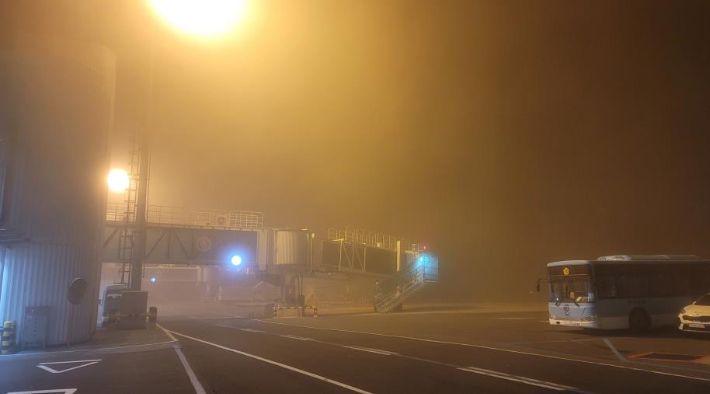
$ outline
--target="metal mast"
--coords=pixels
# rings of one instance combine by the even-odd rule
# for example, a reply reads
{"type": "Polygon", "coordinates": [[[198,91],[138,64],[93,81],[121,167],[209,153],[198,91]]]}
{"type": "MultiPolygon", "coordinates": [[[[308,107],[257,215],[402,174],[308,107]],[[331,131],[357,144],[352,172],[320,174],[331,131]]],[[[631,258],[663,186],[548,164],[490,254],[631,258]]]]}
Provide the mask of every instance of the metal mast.
{"type": "Polygon", "coordinates": [[[148,93],[146,109],[146,115],[145,127],[141,129],[140,138],[140,149],[141,149],[139,170],[138,185],[136,204],[136,216],[134,232],[134,246],[132,264],[130,275],[130,290],[141,290],[141,284],[143,273],[143,266],[146,250],[146,219],[150,161],[150,135],[153,125],[152,109],[154,76],[154,56],[155,48],[154,35],[151,38],[150,48],[148,78],[148,93]]]}

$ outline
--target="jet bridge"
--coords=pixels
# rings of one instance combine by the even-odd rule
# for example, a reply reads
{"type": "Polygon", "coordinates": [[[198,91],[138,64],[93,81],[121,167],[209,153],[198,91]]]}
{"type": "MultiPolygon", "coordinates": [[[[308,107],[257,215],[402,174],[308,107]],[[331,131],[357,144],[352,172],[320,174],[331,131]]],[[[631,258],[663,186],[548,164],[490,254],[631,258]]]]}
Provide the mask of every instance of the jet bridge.
{"type": "MultiPolygon", "coordinates": [[[[149,206],[146,218],[146,254],[143,262],[154,265],[214,267],[223,274],[200,275],[200,280],[217,281],[228,277],[233,279],[236,271],[252,276],[256,279],[282,288],[281,298],[287,304],[303,305],[303,277],[342,279],[368,277],[381,281],[382,292],[376,301],[376,310],[380,312],[394,311],[408,298],[426,286],[438,280],[438,258],[401,239],[353,227],[347,227],[343,230],[329,229],[325,239],[317,239],[312,231],[301,229],[272,229],[263,227],[263,216],[260,212],[229,210],[209,210],[187,211],[177,207],[149,206]]],[[[133,252],[133,215],[125,213],[125,206],[117,204],[107,210],[102,256],[105,263],[120,263],[119,283],[127,283],[133,252]]]]}

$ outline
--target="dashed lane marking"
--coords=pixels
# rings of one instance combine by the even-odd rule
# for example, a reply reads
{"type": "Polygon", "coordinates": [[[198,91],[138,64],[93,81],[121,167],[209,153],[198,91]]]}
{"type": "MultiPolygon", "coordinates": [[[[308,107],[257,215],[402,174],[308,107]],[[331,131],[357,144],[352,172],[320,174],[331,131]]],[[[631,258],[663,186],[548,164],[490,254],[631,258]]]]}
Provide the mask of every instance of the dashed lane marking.
{"type": "MultiPolygon", "coordinates": [[[[255,329],[247,328],[238,328],[239,330],[247,332],[256,333],[264,333],[264,331],[255,329]]],[[[221,327],[230,328],[234,328],[236,327],[227,326],[223,326],[221,327]]]]}
{"type": "Polygon", "coordinates": [[[379,349],[368,348],[366,347],[352,346],[342,345],[342,347],[343,347],[355,350],[367,352],[377,354],[389,356],[393,355],[397,355],[397,353],[379,349]]]}
{"type": "Polygon", "coordinates": [[[447,363],[405,355],[385,350],[351,345],[345,345],[309,338],[285,334],[275,334],[263,331],[261,332],[267,335],[274,335],[282,337],[307,341],[312,341],[320,344],[371,353],[380,355],[391,356],[395,356],[427,363],[449,367],[464,371],[477,373],[481,374],[481,371],[485,371],[485,374],[494,377],[521,382],[526,384],[550,388],[557,390],[566,390],[581,393],[587,393],[578,389],[571,387],[549,382],[541,381],[530,378],[481,369],[474,367],[462,367],[447,363]]]}
{"type": "Polygon", "coordinates": [[[284,334],[278,336],[282,337],[296,340],[305,341],[313,341],[311,340],[313,339],[304,337],[293,335],[284,334]]]}
{"type": "Polygon", "coordinates": [[[170,331],[175,335],[218,348],[267,363],[285,369],[322,381],[335,385],[360,394],[372,394],[369,392],[341,382],[330,379],[320,375],[316,374],[291,366],[284,364],[258,356],[210,342],[194,337],[183,334],[175,331],[170,331]]]}
{"type": "Polygon", "coordinates": [[[201,318],[197,320],[207,320],[205,321],[214,320],[221,320],[240,319],[245,319],[241,316],[235,315],[224,315],[227,317],[217,317],[201,318]]]}
{"type": "Polygon", "coordinates": [[[560,391],[567,391],[580,392],[577,388],[529,378],[505,373],[489,370],[473,367],[467,367],[463,368],[457,368],[460,370],[501,379],[512,381],[534,386],[560,391]]]}
{"type": "Polygon", "coordinates": [[[541,344],[564,343],[574,343],[578,342],[597,341],[602,340],[598,338],[581,338],[579,339],[554,340],[548,341],[543,341],[521,342],[516,342],[506,343],[509,345],[528,345],[541,344]]]}
{"type": "Polygon", "coordinates": [[[501,348],[485,345],[480,345],[437,340],[405,336],[359,331],[328,328],[307,326],[256,319],[255,320],[263,323],[305,328],[311,329],[351,333],[405,339],[433,343],[461,346],[518,354],[560,360],[615,368],[675,377],[706,382],[710,382],[710,379],[696,376],[685,375],[674,373],[629,366],[630,365],[622,365],[605,362],[586,360],[525,351],[501,348]]]}

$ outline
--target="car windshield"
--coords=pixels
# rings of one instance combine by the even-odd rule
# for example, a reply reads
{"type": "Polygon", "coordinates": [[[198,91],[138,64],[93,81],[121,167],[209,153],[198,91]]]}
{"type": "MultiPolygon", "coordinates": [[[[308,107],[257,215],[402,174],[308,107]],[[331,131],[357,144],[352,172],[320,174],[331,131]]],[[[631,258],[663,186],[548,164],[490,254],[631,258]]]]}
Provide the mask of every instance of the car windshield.
{"type": "Polygon", "coordinates": [[[710,294],[708,294],[698,299],[695,303],[695,305],[706,306],[710,306],[710,294]]]}

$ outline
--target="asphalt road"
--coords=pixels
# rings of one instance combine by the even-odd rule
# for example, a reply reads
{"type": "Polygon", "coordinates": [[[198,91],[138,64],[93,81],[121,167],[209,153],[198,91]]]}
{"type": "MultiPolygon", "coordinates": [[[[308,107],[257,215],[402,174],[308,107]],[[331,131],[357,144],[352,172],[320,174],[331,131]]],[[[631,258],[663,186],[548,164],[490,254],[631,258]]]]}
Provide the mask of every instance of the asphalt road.
{"type": "MultiPolygon", "coordinates": [[[[238,392],[349,393],[534,393],[557,392],[615,393],[710,393],[710,365],[697,362],[667,362],[637,359],[634,355],[672,350],[695,354],[698,360],[710,352],[709,340],[660,331],[642,339],[620,334],[591,336],[579,330],[550,327],[540,312],[424,311],[387,315],[357,313],[300,318],[253,319],[233,308],[194,305],[182,309],[183,313],[161,319],[161,324],[175,341],[149,348],[134,348],[122,353],[65,355],[51,359],[0,361],[0,393],[75,387],[77,393],[234,393],[238,392]],[[96,359],[101,362],[58,374],[50,373],[38,363],[69,360],[89,361],[96,359]]],[[[58,369],[79,364],[44,364],[58,369]]]]}
{"type": "Polygon", "coordinates": [[[286,390],[300,392],[327,392],[342,391],[394,393],[431,392],[499,393],[564,392],[623,393],[710,393],[710,377],[691,378],[676,372],[650,372],[634,364],[623,366],[612,362],[596,361],[580,362],[571,357],[559,355],[539,355],[523,350],[450,343],[427,341],[400,337],[340,331],[330,328],[306,328],[278,321],[266,322],[234,318],[220,319],[173,321],[164,325],[178,337],[188,359],[208,392],[280,392],[286,390]],[[317,374],[320,378],[289,370],[286,366],[317,374]],[[322,377],[333,381],[323,383],[322,377]],[[268,364],[265,360],[278,364],[268,364]]]}

